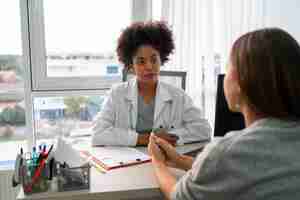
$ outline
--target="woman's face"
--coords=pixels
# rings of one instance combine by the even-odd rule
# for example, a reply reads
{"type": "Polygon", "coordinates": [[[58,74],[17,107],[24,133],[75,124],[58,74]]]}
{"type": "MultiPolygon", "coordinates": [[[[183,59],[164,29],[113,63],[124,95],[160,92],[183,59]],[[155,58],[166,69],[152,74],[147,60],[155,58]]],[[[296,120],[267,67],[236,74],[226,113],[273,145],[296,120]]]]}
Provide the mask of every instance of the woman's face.
{"type": "Polygon", "coordinates": [[[228,106],[231,111],[238,112],[240,111],[241,95],[240,91],[240,87],[238,83],[238,74],[236,69],[229,61],[229,65],[228,63],[226,73],[224,80],[224,92],[228,106]]]}
{"type": "Polygon", "coordinates": [[[136,75],[137,79],[140,83],[146,83],[144,84],[152,83],[156,83],[158,79],[161,64],[160,53],[150,45],[143,45],[138,48],[136,53],[133,57],[133,70],[136,75]]]}

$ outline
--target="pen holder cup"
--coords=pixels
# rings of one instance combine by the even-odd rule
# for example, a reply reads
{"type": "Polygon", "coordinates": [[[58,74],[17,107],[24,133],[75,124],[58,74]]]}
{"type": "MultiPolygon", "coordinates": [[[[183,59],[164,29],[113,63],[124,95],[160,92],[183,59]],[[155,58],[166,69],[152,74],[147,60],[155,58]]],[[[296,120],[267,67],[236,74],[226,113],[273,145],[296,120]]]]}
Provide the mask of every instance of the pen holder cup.
{"type": "Polygon", "coordinates": [[[50,185],[49,176],[49,165],[46,161],[44,164],[33,164],[35,160],[29,159],[27,160],[26,160],[25,164],[20,167],[21,182],[22,184],[23,190],[25,194],[30,194],[35,193],[44,192],[48,190],[50,185]]]}
{"type": "Polygon", "coordinates": [[[91,165],[87,164],[86,165],[79,167],[59,167],[55,170],[57,170],[57,175],[56,173],[58,186],[58,191],[69,191],[74,190],[89,189],[90,187],[90,166],[91,165]]]}

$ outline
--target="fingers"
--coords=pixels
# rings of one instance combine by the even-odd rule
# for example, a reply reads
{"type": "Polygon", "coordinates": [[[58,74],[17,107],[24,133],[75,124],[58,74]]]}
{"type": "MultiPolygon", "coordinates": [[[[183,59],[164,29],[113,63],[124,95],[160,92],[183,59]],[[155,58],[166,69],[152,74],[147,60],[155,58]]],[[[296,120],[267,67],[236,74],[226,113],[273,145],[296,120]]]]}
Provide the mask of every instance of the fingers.
{"type": "Polygon", "coordinates": [[[170,145],[170,142],[165,140],[165,139],[158,137],[154,135],[152,136],[151,136],[155,142],[156,146],[158,146],[158,147],[162,153],[166,155],[168,158],[170,155],[170,153],[176,152],[175,147],[174,149],[172,142],[170,145]]]}
{"type": "Polygon", "coordinates": [[[159,137],[156,137],[156,143],[160,146],[162,146],[160,147],[166,150],[166,151],[170,151],[171,150],[175,148],[171,145],[170,144],[170,143],[163,139],[159,137]]]}
{"type": "Polygon", "coordinates": [[[151,137],[151,134],[149,138],[148,150],[151,156],[152,154],[153,156],[154,146],[156,145],[153,137],[151,137]]]}
{"type": "MultiPolygon", "coordinates": [[[[150,141],[154,141],[156,146],[161,154],[162,154],[164,159],[164,163],[168,166],[176,168],[180,168],[177,166],[179,166],[178,164],[180,160],[180,156],[176,151],[175,147],[171,146],[173,145],[171,144],[163,138],[156,136],[158,135],[151,134],[150,139],[150,141]]],[[[154,157],[156,156],[152,156],[152,158],[154,157]]]]}
{"type": "Polygon", "coordinates": [[[148,146],[148,150],[153,159],[157,160],[158,161],[164,162],[165,158],[165,156],[158,145],[156,143],[156,137],[155,137],[152,135],[150,135],[149,145],[148,146]]]}
{"type": "Polygon", "coordinates": [[[158,137],[156,139],[156,144],[160,146],[160,148],[164,150],[164,153],[165,151],[168,155],[168,157],[169,155],[171,160],[172,158],[170,157],[175,157],[173,156],[177,155],[176,149],[175,148],[173,144],[171,144],[163,139],[158,137]]]}

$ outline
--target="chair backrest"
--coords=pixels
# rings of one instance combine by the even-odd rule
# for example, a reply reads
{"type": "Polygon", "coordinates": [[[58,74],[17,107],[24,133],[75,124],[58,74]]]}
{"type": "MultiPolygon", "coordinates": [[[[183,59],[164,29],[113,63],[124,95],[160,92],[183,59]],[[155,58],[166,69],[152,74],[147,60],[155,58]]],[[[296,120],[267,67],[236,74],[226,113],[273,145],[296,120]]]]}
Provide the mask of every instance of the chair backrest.
{"type": "MultiPolygon", "coordinates": [[[[186,71],[177,71],[161,70],[160,73],[160,80],[176,86],[183,89],[184,91],[186,88],[186,75],[187,75],[186,71]]],[[[126,71],[128,70],[123,69],[122,74],[123,78],[122,76],[123,83],[124,82],[130,79],[133,74],[132,74],[126,71]]]]}
{"type": "Polygon", "coordinates": [[[215,119],[214,136],[223,136],[228,132],[234,130],[240,130],[244,128],[245,127],[243,115],[239,113],[231,112],[228,107],[224,93],[223,85],[224,75],[225,74],[220,74],[218,75],[217,88],[216,104],[215,111],[215,119]]]}

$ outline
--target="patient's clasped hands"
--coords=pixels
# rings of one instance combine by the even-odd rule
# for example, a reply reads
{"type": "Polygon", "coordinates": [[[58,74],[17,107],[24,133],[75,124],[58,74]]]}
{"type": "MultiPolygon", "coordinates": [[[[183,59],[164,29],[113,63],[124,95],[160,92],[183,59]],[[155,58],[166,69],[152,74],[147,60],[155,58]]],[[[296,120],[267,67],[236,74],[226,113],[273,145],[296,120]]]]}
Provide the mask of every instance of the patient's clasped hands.
{"type": "Polygon", "coordinates": [[[148,148],[148,150],[152,158],[152,161],[157,163],[158,164],[164,164],[168,166],[176,168],[181,168],[179,167],[180,165],[181,155],[177,153],[175,148],[169,143],[163,139],[151,133],[148,148]]]}

